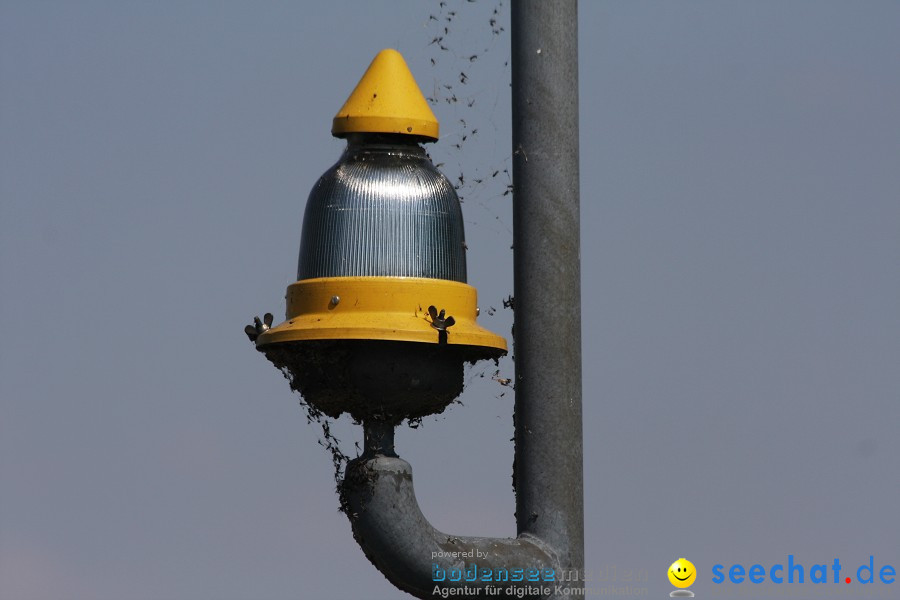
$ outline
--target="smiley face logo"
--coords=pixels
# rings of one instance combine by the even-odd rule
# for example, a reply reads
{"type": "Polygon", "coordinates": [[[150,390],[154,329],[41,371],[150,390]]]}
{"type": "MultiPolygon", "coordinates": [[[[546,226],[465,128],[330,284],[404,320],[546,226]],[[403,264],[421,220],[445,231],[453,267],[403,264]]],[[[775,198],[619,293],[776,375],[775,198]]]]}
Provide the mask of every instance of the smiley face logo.
{"type": "Polygon", "coordinates": [[[697,572],[695,566],[691,562],[684,558],[680,558],[670,565],[668,572],[668,577],[671,584],[678,588],[687,588],[695,581],[697,572]]]}

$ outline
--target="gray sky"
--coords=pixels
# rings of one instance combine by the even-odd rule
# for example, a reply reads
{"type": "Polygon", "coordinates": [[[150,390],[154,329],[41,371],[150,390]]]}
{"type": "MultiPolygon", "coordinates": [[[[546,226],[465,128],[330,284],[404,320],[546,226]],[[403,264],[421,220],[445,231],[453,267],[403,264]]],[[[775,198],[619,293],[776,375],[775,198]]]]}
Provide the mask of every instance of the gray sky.
{"type": "MultiPolygon", "coordinates": [[[[337,505],[329,459],[286,383],[245,338],[241,328],[256,314],[284,311],[283,292],[295,273],[301,218],[308,190],[343,148],[330,134],[330,121],[378,49],[401,50],[442,123],[442,140],[428,150],[453,181],[462,173],[471,283],[479,288],[484,325],[508,335],[512,315],[501,304],[512,289],[509,179],[508,6],[501,6],[494,34],[491,2],[411,2],[165,2],[4,2],[0,11],[0,597],[15,599],[247,599],[403,597],[363,558],[337,505]]],[[[710,582],[713,564],[823,563],[900,565],[900,439],[900,2],[789,1],[581,2],[580,15],[583,313],[584,386],[586,567],[623,583],[625,570],[646,570],[645,597],[668,597],[665,569],[681,555],[698,566],[697,597],[754,592],[820,599],[828,589],[710,582]]],[[[454,534],[515,535],[511,478],[512,396],[485,367],[471,370],[463,404],[398,435],[398,452],[414,466],[420,505],[435,526],[454,534]]],[[[348,450],[362,435],[345,422],[337,430],[348,450]]],[[[897,583],[866,588],[896,598],[897,583]]],[[[858,583],[830,593],[857,594],[858,583]]]]}

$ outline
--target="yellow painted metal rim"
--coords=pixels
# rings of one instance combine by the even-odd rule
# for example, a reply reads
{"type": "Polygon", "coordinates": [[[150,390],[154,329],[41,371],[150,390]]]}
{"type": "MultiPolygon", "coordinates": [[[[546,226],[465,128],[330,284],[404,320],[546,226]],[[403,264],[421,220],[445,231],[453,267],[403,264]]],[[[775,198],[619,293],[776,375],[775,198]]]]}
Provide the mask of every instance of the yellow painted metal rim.
{"type": "Polygon", "coordinates": [[[436,120],[432,121],[407,117],[338,115],[333,119],[332,134],[337,137],[343,137],[350,133],[391,133],[418,136],[437,141],[439,134],[439,126],[436,120]]]}
{"type": "Polygon", "coordinates": [[[257,340],[257,347],[280,342],[311,340],[377,340],[439,343],[441,333],[432,324],[429,307],[445,311],[445,317],[453,316],[455,323],[446,329],[446,344],[452,345],[474,346],[506,352],[507,346],[505,339],[477,325],[477,290],[473,287],[462,283],[438,279],[393,277],[338,277],[303,280],[290,285],[287,290],[286,321],[261,334],[257,340]]]}

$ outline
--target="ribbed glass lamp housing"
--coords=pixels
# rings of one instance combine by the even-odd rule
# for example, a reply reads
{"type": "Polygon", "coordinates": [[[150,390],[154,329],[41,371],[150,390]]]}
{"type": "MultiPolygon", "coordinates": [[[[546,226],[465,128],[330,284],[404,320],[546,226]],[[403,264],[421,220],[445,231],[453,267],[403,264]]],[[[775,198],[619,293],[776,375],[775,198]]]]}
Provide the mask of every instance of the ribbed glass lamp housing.
{"type": "Polygon", "coordinates": [[[453,186],[434,166],[423,149],[416,142],[397,136],[356,135],[348,138],[348,146],[338,162],[322,175],[310,193],[304,215],[297,274],[298,280],[327,277],[349,277],[372,276],[432,278],[466,283],[465,236],[460,204],[453,186]]]}

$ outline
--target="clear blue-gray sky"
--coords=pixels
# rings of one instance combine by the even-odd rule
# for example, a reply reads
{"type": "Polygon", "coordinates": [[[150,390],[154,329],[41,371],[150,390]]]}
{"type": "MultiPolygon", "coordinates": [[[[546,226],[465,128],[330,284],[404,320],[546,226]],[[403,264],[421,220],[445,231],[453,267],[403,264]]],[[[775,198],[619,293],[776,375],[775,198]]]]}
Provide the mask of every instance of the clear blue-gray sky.
{"type": "MultiPolygon", "coordinates": [[[[253,349],[241,330],[256,313],[283,311],[283,289],[293,280],[303,208],[309,188],[343,148],[329,133],[331,119],[378,49],[400,49],[442,122],[442,140],[429,150],[454,182],[462,173],[471,283],[479,288],[484,325],[508,335],[512,315],[501,303],[512,290],[509,155],[509,6],[481,0],[439,2],[0,2],[0,598],[23,600],[402,598],[364,558],[337,506],[330,460],[282,377],[253,349]]],[[[645,597],[667,597],[666,568],[681,555],[698,565],[697,597],[752,592],[777,597],[855,596],[859,586],[714,585],[712,565],[785,563],[789,554],[807,566],[840,560],[851,576],[862,563],[900,567],[900,39],[900,2],[738,1],[581,2],[580,23],[583,313],[584,386],[586,568],[624,587],[627,570],[646,572],[645,597]]],[[[398,435],[398,452],[413,464],[421,506],[434,525],[450,533],[507,536],[515,534],[511,480],[512,395],[486,367],[471,370],[463,404],[398,435]]],[[[361,437],[356,427],[341,422],[336,429],[348,450],[361,437]]],[[[866,586],[884,598],[897,598],[897,583],[866,586]]]]}

